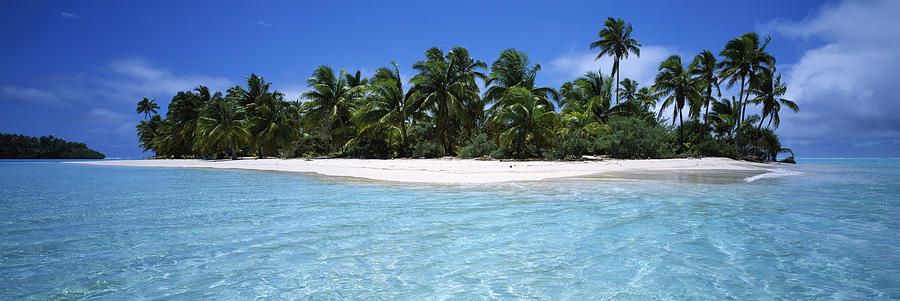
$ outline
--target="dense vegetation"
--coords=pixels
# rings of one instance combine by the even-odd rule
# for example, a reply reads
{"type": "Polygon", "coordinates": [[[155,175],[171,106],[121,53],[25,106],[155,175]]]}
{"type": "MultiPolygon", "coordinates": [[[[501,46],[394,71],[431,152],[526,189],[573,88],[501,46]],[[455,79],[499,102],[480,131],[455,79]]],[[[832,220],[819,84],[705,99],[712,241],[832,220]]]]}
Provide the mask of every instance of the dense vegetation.
{"type": "Polygon", "coordinates": [[[21,135],[0,133],[0,159],[103,159],[105,155],[90,149],[83,143],[70,142],[51,136],[43,136],[39,138],[21,135]]]}
{"type": "Polygon", "coordinates": [[[783,105],[796,113],[797,105],[783,97],[787,88],[775,70],[775,58],[765,50],[770,38],[762,40],[753,32],[728,41],[718,56],[705,49],[687,62],[675,54],[661,63],[655,81],[646,87],[629,78],[619,79],[620,62],[630,55],[640,56],[640,43],[632,37],[632,26],[621,19],[608,18],[591,48],[599,50],[598,58],[609,55],[615,59],[609,76],[592,71],[557,88],[536,86],[536,78],[542,67],[516,48],[504,50],[490,65],[469,55],[468,49],[458,46],[446,52],[436,47],[426,50],[424,59],[413,64],[416,74],[410,79],[402,79],[396,64],[380,68],[369,78],[324,66],[317,67],[307,81],[310,90],[302,94],[302,100],[286,101],[282,92],[270,90],[270,83],[255,74],[248,76],[246,87],[236,86],[223,93],[210,91],[204,86],[174,95],[165,118],[160,117],[155,100],[143,99],[136,110],[146,118],[136,128],[142,148],[161,157],[235,158],[242,155],[297,157],[326,156],[348,156],[369,158],[458,156],[471,157],[569,159],[597,153],[619,158],[663,158],[679,156],[721,156],[773,161],[784,150],[773,130],[780,125],[779,113],[783,105]],[[722,84],[739,92],[730,98],[722,96],[722,84]],[[758,114],[748,114],[749,105],[760,106],[758,114]],[[485,91],[480,90],[478,82],[484,83],[485,91]]]}

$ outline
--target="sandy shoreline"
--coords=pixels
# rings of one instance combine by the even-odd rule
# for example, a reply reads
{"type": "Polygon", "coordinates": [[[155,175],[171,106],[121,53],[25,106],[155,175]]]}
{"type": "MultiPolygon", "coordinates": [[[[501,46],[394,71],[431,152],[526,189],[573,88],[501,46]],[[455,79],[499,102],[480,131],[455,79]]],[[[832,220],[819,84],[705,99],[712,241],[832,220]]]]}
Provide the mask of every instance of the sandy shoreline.
{"type": "Polygon", "coordinates": [[[484,161],[469,159],[446,158],[436,159],[402,159],[384,160],[342,159],[268,159],[216,160],[183,159],[173,160],[121,160],[99,161],[65,162],[67,163],[112,166],[158,167],[177,168],[208,168],[313,173],[329,176],[353,177],[377,180],[416,183],[490,183],[516,181],[531,181],[556,178],[585,176],[612,172],[685,170],[750,171],[767,171],[778,165],[740,161],[723,158],[636,160],[572,161],[484,161]]]}

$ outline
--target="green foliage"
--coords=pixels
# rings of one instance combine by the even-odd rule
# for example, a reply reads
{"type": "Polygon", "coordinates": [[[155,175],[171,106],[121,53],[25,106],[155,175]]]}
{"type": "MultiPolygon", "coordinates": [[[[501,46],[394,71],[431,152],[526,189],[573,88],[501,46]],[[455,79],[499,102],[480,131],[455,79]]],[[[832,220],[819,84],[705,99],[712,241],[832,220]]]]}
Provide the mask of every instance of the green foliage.
{"type": "Polygon", "coordinates": [[[495,121],[501,130],[499,137],[499,145],[509,150],[509,155],[519,158],[535,157],[540,156],[542,151],[551,146],[554,135],[554,129],[558,123],[558,115],[539,98],[533,96],[532,92],[524,88],[514,87],[507,90],[500,102],[509,104],[498,112],[495,121]]]}
{"type": "Polygon", "coordinates": [[[21,135],[0,133],[0,159],[103,159],[106,155],[90,149],[84,143],[70,142],[52,136],[43,136],[39,138],[21,135]]]}
{"type": "Polygon", "coordinates": [[[386,140],[375,137],[364,136],[359,138],[353,146],[348,148],[347,153],[348,155],[353,157],[386,159],[394,156],[395,152],[394,148],[392,148],[386,140]]]}
{"type": "Polygon", "coordinates": [[[482,133],[477,135],[470,140],[468,144],[460,149],[459,154],[459,158],[473,158],[487,156],[489,155],[498,148],[497,144],[493,141],[489,139],[487,135],[482,133]]]}
{"type": "Polygon", "coordinates": [[[638,117],[626,116],[614,116],[609,119],[608,124],[610,128],[610,133],[599,138],[596,143],[596,147],[599,152],[614,158],[633,159],[660,158],[667,158],[672,157],[671,139],[667,133],[666,129],[651,119],[638,117]]]}
{"type": "Polygon", "coordinates": [[[214,156],[224,152],[230,154],[232,159],[236,159],[238,143],[245,141],[250,137],[250,133],[248,129],[248,120],[244,109],[237,103],[233,100],[228,99],[216,98],[205,105],[198,124],[198,136],[196,148],[199,149],[202,154],[214,156]]]}
{"type": "Polygon", "coordinates": [[[742,130],[742,136],[745,137],[745,144],[746,154],[753,159],[762,160],[767,160],[776,161],[778,153],[782,152],[784,150],[776,134],[771,129],[765,128],[744,127],[742,130]]]}
{"type": "MultiPolygon", "coordinates": [[[[688,156],[725,157],[734,158],[738,156],[738,148],[728,142],[715,139],[710,132],[712,130],[710,126],[704,123],[695,120],[691,120],[684,123],[672,133],[673,136],[678,132],[683,132],[683,141],[680,145],[676,145],[676,148],[683,152],[683,155],[688,156]]],[[[673,141],[677,141],[677,137],[670,137],[673,141]]]]}
{"type": "Polygon", "coordinates": [[[246,87],[238,85],[227,90],[224,96],[203,86],[174,95],[164,118],[156,114],[159,107],[152,98],[139,100],[136,112],[145,116],[135,128],[141,148],[162,158],[218,157],[223,154],[292,157],[310,157],[328,155],[370,158],[410,157],[438,157],[457,153],[462,157],[529,158],[572,159],[587,154],[604,154],[619,158],[664,158],[674,156],[720,156],[772,160],[783,150],[773,130],[780,124],[779,111],[783,105],[796,112],[796,104],[784,98],[786,87],[774,69],[774,58],[765,51],[769,39],[762,40],[753,32],[727,42],[719,60],[711,51],[701,51],[687,67],[679,56],[671,56],[661,64],[652,87],[641,87],[636,81],[626,78],[619,84],[619,63],[631,54],[640,55],[640,44],[631,36],[632,26],[621,19],[608,18],[591,48],[600,50],[598,58],[609,55],[614,61],[609,78],[593,71],[563,84],[559,90],[535,84],[541,65],[516,49],[504,49],[490,66],[470,56],[468,49],[456,46],[447,53],[436,47],[426,50],[425,59],[412,65],[416,74],[405,84],[395,63],[379,69],[368,79],[360,71],[350,72],[319,65],[307,81],[308,91],[301,96],[305,102],[287,102],[280,91],[270,91],[271,84],[255,73],[247,77],[246,87]],[[740,85],[736,97],[722,98],[719,84],[740,85]],[[671,115],[672,128],[663,126],[662,114],[671,115]],[[654,111],[658,101],[662,101],[659,112],[654,111]],[[757,111],[747,104],[761,105],[757,111]],[[479,86],[487,87],[482,95],[479,86]]]}
{"type": "Polygon", "coordinates": [[[413,142],[410,146],[410,157],[417,158],[433,158],[442,156],[444,153],[443,147],[438,143],[435,140],[437,130],[431,123],[417,123],[409,127],[409,139],[413,142]]]}
{"type": "Polygon", "coordinates": [[[549,159],[559,160],[564,159],[577,159],[584,155],[594,153],[595,147],[595,143],[590,138],[582,137],[573,133],[558,140],[556,146],[545,153],[543,156],[549,159]]]}
{"type": "Polygon", "coordinates": [[[287,156],[290,157],[309,157],[324,156],[337,151],[333,144],[332,140],[327,136],[315,134],[304,134],[301,138],[291,144],[287,156]]]}

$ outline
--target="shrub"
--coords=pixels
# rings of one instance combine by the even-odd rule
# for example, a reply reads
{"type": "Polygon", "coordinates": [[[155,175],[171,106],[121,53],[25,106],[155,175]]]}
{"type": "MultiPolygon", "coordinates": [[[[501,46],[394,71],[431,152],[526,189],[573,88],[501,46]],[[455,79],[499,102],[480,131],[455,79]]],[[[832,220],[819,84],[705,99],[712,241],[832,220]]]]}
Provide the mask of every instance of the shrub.
{"type": "Polygon", "coordinates": [[[725,157],[735,158],[738,154],[738,148],[731,144],[714,138],[711,133],[712,129],[709,125],[695,120],[685,122],[677,128],[670,132],[671,140],[678,141],[679,135],[684,135],[680,138],[682,142],[677,147],[683,152],[681,156],[702,156],[725,157]]]}
{"type": "Polygon", "coordinates": [[[409,140],[408,145],[410,149],[410,157],[417,158],[433,158],[443,156],[443,149],[441,145],[435,141],[437,140],[434,126],[430,123],[420,122],[410,126],[407,131],[409,140]]]}
{"type": "Polygon", "coordinates": [[[596,140],[596,149],[601,152],[615,158],[670,158],[673,154],[670,139],[665,128],[660,125],[654,120],[645,117],[625,116],[614,116],[609,118],[607,123],[610,127],[610,133],[602,136],[596,140]]]}
{"type": "Polygon", "coordinates": [[[286,155],[288,157],[311,157],[325,155],[338,151],[333,145],[332,139],[321,135],[316,135],[304,134],[300,139],[292,143],[286,155]]]}
{"type": "Polygon", "coordinates": [[[489,155],[498,148],[497,144],[490,140],[486,134],[482,133],[472,138],[467,145],[461,148],[459,152],[459,158],[468,158],[481,157],[489,155]]]}
{"type": "Polygon", "coordinates": [[[775,161],[778,153],[782,152],[781,144],[777,136],[772,129],[764,128],[758,129],[754,127],[751,126],[747,127],[743,127],[741,131],[743,140],[748,156],[760,160],[768,160],[775,161]]]}
{"type": "Polygon", "coordinates": [[[352,145],[348,151],[348,155],[361,158],[380,158],[380,159],[392,157],[395,152],[385,140],[371,137],[360,137],[355,144],[352,145]]]}
{"type": "Polygon", "coordinates": [[[594,143],[588,138],[580,137],[574,134],[572,134],[560,139],[556,144],[556,146],[544,154],[545,158],[558,160],[563,159],[576,159],[586,154],[592,153],[594,149],[594,143]]]}

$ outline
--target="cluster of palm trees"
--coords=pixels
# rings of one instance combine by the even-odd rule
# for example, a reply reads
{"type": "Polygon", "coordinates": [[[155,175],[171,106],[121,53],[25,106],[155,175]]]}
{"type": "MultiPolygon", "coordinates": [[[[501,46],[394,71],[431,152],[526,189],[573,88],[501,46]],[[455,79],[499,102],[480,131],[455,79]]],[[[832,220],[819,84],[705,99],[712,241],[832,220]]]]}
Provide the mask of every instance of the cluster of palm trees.
{"type": "Polygon", "coordinates": [[[157,114],[159,107],[154,100],[145,98],[138,103],[137,113],[145,115],[145,119],[136,126],[141,147],[146,151],[152,151],[161,157],[215,157],[222,154],[228,154],[234,159],[241,153],[254,153],[259,156],[276,155],[278,149],[294,140],[299,130],[299,103],[284,101],[284,94],[278,91],[269,91],[271,83],[265,82],[263,78],[253,74],[247,77],[247,88],[236,86],[229,89],[224,95],[220,92],[213,93],[205,86],[201,86],[191,91],[178,92],[173,98],[165,118],[157,114]]]}
{"type": "Polygon", "coordinates": [[[591,48],[600,50],[597,59],[609,55],[614,61],[609,78],[598,72],[590,72],[555,89],[536,85],[536,78],[542,65],[531,61],[525,53],[514,49],[503,50],[491,65],[471,57],[465,47],[455,47],[446,52],[436,47],[426,50],[425,59],[412,64],[416,74],[405,83],[396,63],[377,69],[371,78],[325,66],[318,66],[307,81],[310,90],[302,94],[302,101],[285,101],[283,92],[269,91],[270,84],[254,74],[247,77],[247,87],[235,86],[223,94],[201,86],[192,91],[179,92],[172,100],[165,118],[159,116],[156,101],[145,98],[139,102],[137,112],[146,118],[136,127],[142,148],[163,157],[215,157],[223,154],[269,156],[282,154],[301,155],[311,153],[308,141],[324,142],[329,152],[347,155],[388,157],[393,156],[454,155],[479,135],[485,135],[509,157],[539,157],[555,147],[561,137],[592,139],[611,133],[606,121],[615,116],[655,116],[654,123],[660,126],[667,111],[679,124],[673,148],[684,148],[684,111],[690,121],[702,124],[702,132],[723,142],[733,144],[745,154],[751,151],[753,143],[741,143],[741,134],[749,128],[774,134],[770,128],[779,126],[781,105],[797,112],[797,104],[783,98],[786,88],[775,68],[775,58],[765,51],[770,38],[761,41],[755,33],[748,33],[729,41],[720,53],[721,61],[709,50],[702,51],[687,65],[675,54],[661,63],[654,84],[642,87],[632,79],[620,79],[620,64],[631,54],[640,55],[640,43],[631,36],[632,26],[621,19],[608,18],[591,48]],[[730,100],[722,98],[722,83],[731,88],[738,84],[738,94],[730,100]],[[760,115],[747,115],[747,104],[761,104],[760,115]],[[652,113],[660,99],[659,113],[652,113]],[[484,83],[485,92],[480,91],[479,82],[484,83]]]}

